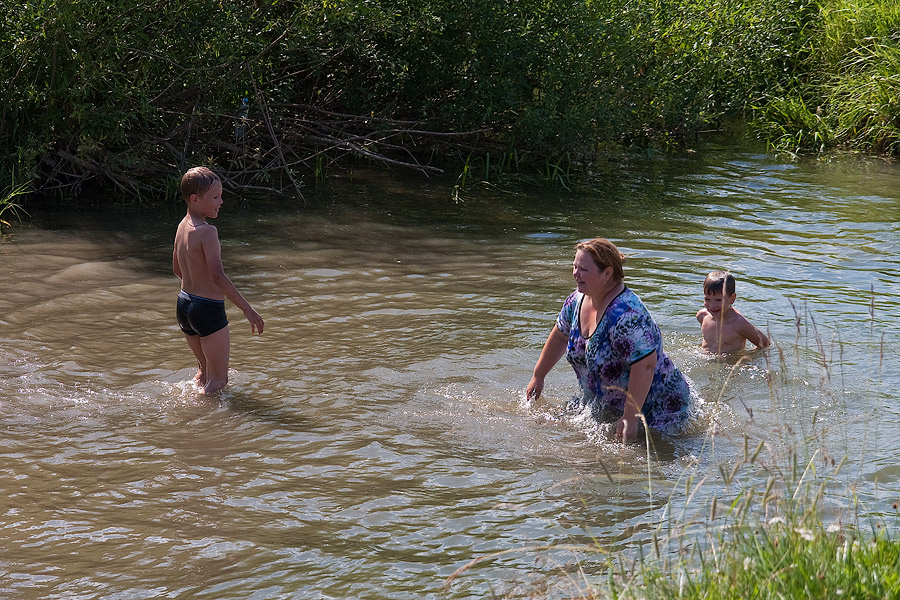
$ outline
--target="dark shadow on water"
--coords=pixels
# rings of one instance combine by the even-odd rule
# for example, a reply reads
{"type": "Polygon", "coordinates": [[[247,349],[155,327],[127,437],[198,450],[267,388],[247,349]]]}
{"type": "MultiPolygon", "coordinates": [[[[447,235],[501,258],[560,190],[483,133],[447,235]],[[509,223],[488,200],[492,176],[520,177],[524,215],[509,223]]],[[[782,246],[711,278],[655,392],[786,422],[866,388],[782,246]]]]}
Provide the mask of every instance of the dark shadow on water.
{"type": "Polygon", "coordinates": [[[222,407],[259,421],[271,424],[290,431],[306,433],[321,430],[321,424],[290,411],[288,407],[279,407],[260,400],[250,393],[228,390],[222,397],[212,400],[222,407]]]}
{"type": "MultiPolygon", "coordinates": [[[[616,160],[606,169],[598,169],[582,183],[565,188],[547,183],[516,184],[514,180],[469,186],[461,202],[453,200],[454,175],[425,179],[379,169],[358,169],[304,190],[306,202],[278,197],[242,197],[226,192],[220,217],[211,222],[218,227],[223,243],[248,247],[248,252],[261,252],[285,246],[284,227],[303,239],[310,233],[339,245],[346,243],[341,234],[341,227],[352,227],[354,236],[368,224],[422,231],[423,237],[436,234],[469,239],[523,237],[532,243],[567,244],[566,240],[595,234],[603,222],[589,225],[585,231],[573,232],[565,225],[573,212],[603,215],[620,213],[653,214],[688,199],[684,187],[685,178],[706,173],[711,167],[736,156],[742,156],[748,151],[740,145],[710,146],[708,151],[689,155],[663,155],[656,159],[636,158],[616,160]],[[336,226],[320,233],[322,224],[336,226]]],[[[127,251],[143,261],[149,273],[169,273],[173,234],[186,209],[184,204],[177,196],[153,205],[121,205],[95,191],[95,197],[70,202],[60,201],[29,204],[30,222],[18,227],[71,233],[99,244],[114,243],[134,249],[127,251]]],[[[242,252],[233,252],[226,265],[240,261],[242,252]]]]}

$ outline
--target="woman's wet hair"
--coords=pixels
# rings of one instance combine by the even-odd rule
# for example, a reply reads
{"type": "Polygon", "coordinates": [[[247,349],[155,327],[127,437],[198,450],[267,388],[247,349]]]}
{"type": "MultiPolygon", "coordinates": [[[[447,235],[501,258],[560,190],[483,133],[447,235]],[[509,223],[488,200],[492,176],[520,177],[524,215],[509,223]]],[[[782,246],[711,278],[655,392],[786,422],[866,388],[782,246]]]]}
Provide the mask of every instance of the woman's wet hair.
{"type": "Polygon", "coordinates": [[[613,243],[606,239],[600,238],[593,239],[581,242],[576,245],[576,251],[581,250],[589,254],[600,269],[603,270],[610,266],[613,270],[613,280],[621,282],[624,278],[624,265],[626,258],[613,243]]]}
{"type": "Polygon", "coordinates": [[[726,271],[712,271],[707,276],[703,285],[704,294],[711,295],[716,295],[724,292],[725,296],[730,296],[735,293],[736,287],[736,283],[735,279],[731,273],[726,271]]]}
{"type": "Polygon", "coordinates": [[[193,194],[202,194],[212,187],[215,182],[221,183],[220,177],[207,167],[195,167],[188,170],[181,179],[180,188],[183,199],[187,202],[193,194]]]}

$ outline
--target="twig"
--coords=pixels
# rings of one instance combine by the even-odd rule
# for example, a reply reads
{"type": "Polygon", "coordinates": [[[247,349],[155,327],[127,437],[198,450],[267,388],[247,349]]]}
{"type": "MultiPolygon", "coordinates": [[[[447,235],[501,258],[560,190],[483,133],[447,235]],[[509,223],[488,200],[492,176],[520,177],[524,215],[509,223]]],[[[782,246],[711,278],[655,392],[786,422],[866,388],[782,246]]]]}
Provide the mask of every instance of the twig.
{"type": "Polygon", "coordinates": [[[261,111],[262,116],[271,136],[277,152],[282,164],[290,179],[299,198],[306,204],[305,198],[298,183],[294,177],[293,173],[285,158],[279,141],[272,126],[265,100],[263,95],[258,88],[249,62],[247,68],[261,111]]]}
{"type": "Polygon", "coordinates": [[[179,172],[183,174],[186,170],[186,159],[190,140],[190,136],[200,99],[199,94],[195,101],[193,109],[192,108],[191,118],[188,124],[187,131],[185,136],[184,149],[181,155],[179,166],[179,172]]]}

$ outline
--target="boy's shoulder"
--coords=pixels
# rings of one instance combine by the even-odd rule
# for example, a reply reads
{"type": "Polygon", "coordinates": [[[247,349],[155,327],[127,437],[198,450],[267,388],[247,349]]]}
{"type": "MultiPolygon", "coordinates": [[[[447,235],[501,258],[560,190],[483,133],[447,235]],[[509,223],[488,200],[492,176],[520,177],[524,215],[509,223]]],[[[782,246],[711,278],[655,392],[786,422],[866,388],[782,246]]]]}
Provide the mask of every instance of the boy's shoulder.
{"type": "Polygon", "coordinates": [[[745,316],[735,309],[731,309],[725,323],[727,328],[748,339],[755,328],[745,316]]]}
{"type": "Polygon", "coordinates": [[[726,317],[727,322],[736,324],[737,323],[749,322],[747,320],[739,310],[733,307],[728,310],[726,317]]]}
{"type": "Polygon", "coordinates": [[[196,223],[187,215],[178,225],[178,232],[191,237],[195,237],[204,238],[212,236],[217,237],[217,230],[214,225],[204,221],[196,223]]]}

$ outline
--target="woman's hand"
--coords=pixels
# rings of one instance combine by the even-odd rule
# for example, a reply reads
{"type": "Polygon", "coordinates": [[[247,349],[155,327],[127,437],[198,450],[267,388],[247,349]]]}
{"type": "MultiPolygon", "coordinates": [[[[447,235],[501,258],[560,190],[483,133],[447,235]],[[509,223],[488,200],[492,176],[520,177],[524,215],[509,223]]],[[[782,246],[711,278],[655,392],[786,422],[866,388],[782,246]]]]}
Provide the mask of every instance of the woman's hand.
{"type": "Polygon", "coordinates": [[[624,406],[623,415],[616,424],[616,438],[624,442],[632,441],[637,435],[641,411],[652,383],[657,360],[657,354],[654,350],[647,356],[637,361],[631,365],[628,387],[624,406]]]}
{"type": "Polygon", "coordinates": [[[635,415],[629,418],[624,415],[617,421],[616,428],[615,439],[625,442],[633,441],[636,437],[638,432],[639,417],[635,415]]]}
{"type": "Polygon", "coordinates": [[[537,400],[541,395],[544,385],[544,378],[540,378],[536,376],[533,376],[527,387],[525,396],[526,400],[537,400]]]}
{"type": "Polygon", "coordinates": [[[535,400],[539,398],[544,388],[544,378],[565,353],[568,342],[568,338],[555,326],[554,326],[546,341],[533,372],[533,376],[526,389],[526,400],[535,400]]]}

